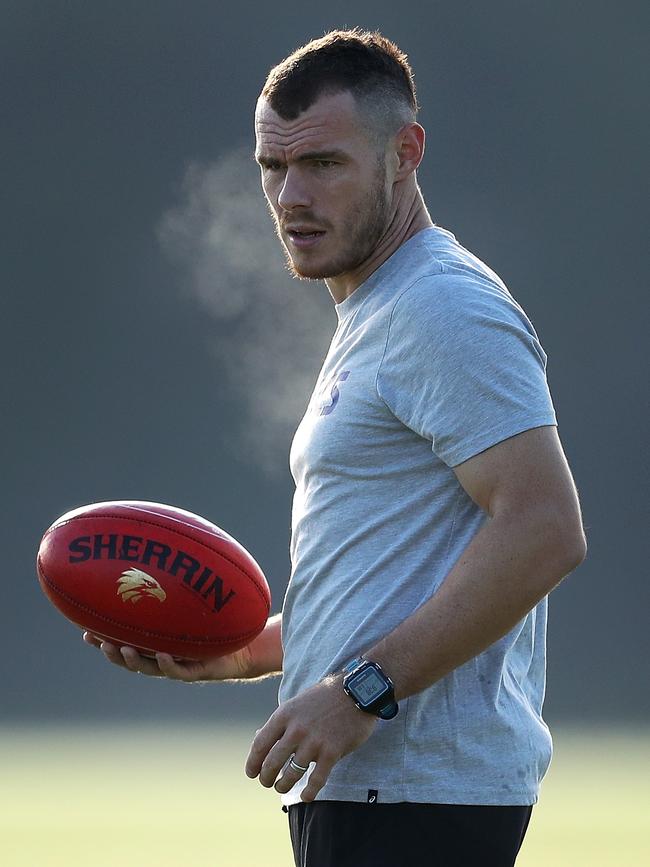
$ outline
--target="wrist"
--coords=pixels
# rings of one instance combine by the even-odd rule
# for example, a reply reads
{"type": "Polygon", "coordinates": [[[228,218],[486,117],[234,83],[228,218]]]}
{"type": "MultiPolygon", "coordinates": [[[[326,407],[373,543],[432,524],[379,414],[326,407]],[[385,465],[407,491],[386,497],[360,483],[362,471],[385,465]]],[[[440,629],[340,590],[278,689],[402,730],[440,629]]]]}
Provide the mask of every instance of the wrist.
{"type": "Polygon", "coordinates": [[[279,675],[282,671],[283,653],[281,639],[281,623],[280,616],[276,615],[268,620],[263,631],[248,645],[241,649],[240,663],[242,670],[241,678],[252,679],[265,677],[271,675],[279,675]]]}

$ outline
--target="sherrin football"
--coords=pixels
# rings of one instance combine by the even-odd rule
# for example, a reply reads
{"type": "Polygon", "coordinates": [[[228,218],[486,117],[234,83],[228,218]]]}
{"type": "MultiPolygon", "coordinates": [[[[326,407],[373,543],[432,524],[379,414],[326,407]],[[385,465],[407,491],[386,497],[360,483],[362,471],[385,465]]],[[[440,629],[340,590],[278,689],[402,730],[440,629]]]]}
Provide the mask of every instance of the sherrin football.
{"type": "Polygon", "coordinates": [[[181,659],[201,659],[228,654],[246,646],[262,631],[270,611],[270,591],[263,572],[250,553],[230,535],[206,519],[179,508],[141,501],[114,501],[88,505],[63,514],[45,532],[38,551],[37,572],[42,589],[57,609],[78,626],[117,645],[132,645],[148,656],[161,650],[181,659]]]}

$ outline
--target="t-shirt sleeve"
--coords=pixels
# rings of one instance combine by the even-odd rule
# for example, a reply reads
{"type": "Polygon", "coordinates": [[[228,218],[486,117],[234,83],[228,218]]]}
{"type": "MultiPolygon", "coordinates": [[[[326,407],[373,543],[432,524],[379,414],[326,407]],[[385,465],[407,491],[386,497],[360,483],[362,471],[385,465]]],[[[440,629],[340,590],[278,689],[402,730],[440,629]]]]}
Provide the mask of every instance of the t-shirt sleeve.
{"type": "Polygon", "coordinates": [[[377,389],[381,398],[396,417],[421,436],[431,441],[433,450],[444,462],[453,467],[503,440],[529,429],[557,423],[546,377],[546,355],[528,318],[511,296],[493,283],[462,276],[442,274],[420,279],[401,294],[394,305],[388,329],[385,350],[377,373],[377,389]]]}

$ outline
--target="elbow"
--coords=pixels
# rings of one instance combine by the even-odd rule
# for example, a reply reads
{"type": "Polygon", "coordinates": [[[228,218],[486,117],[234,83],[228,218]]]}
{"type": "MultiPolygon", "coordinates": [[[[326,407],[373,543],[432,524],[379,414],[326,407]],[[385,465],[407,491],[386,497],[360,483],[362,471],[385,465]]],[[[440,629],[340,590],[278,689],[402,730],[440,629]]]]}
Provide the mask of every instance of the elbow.
{"type": "Polygon", "coordinates": [[[566,570],[565,575],[573,571],[585,560],[587,552],[587,542],[584,532],[581,527],[571,538],[565,542],[565,558],[566,570]]]}
{"type": "Polygon", "coordinates": [[[553,546],[554,558],[556,562],[556,571],[558,579],[560,580],[575,570],[586,558],[587,550],[587,543],[581,520],[575,521],[566,521],[555,528],[555,540],[553,546]]]}
{"type": "Polygon", "coordinates": [[[527,535],[529,547],[528,552],[531,574],[536,574],[545,593],[549,592],[582,563],[587,554],[587,543],[580,515],[573,512],[555,508],[548,508],[529,516],[528,531],[527,535]]]}

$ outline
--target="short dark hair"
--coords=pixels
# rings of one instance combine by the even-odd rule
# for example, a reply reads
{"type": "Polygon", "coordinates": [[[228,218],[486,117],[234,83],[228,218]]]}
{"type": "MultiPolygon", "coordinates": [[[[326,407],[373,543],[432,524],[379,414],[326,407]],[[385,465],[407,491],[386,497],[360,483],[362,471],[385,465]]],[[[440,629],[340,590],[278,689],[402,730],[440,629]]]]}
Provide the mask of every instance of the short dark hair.
{"type": "Polygon", "coordinates": [[[413,72],[404,53],[395,44],[378,32],[365,31],[357,28],[350,30],[335,30],[300,47],[270,71],[260,96],[285,120],[293,120],[306,110],[324,94],[350,91],[368,116],[373,127],[390,128],[414,120],[418,109],[413,72]]]}

